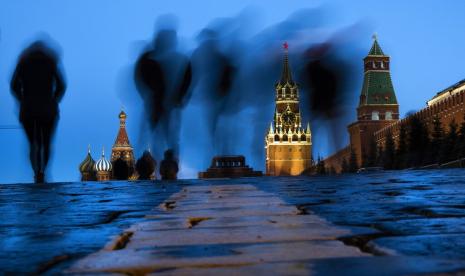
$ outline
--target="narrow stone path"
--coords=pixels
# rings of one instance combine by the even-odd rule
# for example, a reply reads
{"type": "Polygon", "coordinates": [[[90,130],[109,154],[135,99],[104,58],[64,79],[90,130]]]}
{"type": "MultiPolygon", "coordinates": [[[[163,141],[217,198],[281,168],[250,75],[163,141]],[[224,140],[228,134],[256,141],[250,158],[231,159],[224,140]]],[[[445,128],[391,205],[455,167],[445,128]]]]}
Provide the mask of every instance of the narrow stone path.
{"type": "Polygon", "coordinates": [[[367,257],[371,255],[360,252],[358,248],[344,245],[337,237],[355,235],[354,230],[337,227],[316,215],[305,213],[271,193],[258,190],[254,185],[217,185],[187,186],[158,206],[156,212],[147,215],[145,221],[133,225],[118,237],[114,238],[105,248],[78,261],[66,272],[71,273],[120,273],[134,275],[143,275],[152,273],[174,275],[209,274],[213,275],[237,273],[254,275],[267,273],[278,274],[309,274],[312,266],[304,265],[307,261],[325,258],[336,258],[367,257]]]}

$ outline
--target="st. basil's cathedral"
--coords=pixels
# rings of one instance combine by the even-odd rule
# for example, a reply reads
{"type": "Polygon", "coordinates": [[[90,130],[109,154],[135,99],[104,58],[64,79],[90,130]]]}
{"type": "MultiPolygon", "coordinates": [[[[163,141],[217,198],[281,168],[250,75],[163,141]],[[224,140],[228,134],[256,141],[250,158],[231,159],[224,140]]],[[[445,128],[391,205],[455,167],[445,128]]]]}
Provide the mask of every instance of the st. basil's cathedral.
{"type": "MultiPolygon", "coordinates": [[[[120,171],[123,170],[122,175],[127,176],[123,178],[131,180],[139,179],[139,175],[136,170],[136,162],[134,156],[133,148],[130,143],[126,129],[126,122],[127,116],[125,112],[121,111],[118,116],[119,118],[120,124],[117,136],[114,144],[112,148],[110,160],[105,157],[104,149],[102,149],[102,155],[98,161],[94,161],[91,155],[90,146],[86,157],[81,163],[79,167],[79,170],[81,174],[81,181],[107,181],[120,178],[117,174],[115,167],[118,167],[120,171]],[[123,166],[117,166],[123,163],[123,166]]],[[[139,160],[142,164],[145,161],[149,167],[153,167],[153,172],[150,174],[149,179],[154,179],[155,177],[154,171],[155,167],[155,162],[149,151],[145,151],[143,157],[139,160]]]]}

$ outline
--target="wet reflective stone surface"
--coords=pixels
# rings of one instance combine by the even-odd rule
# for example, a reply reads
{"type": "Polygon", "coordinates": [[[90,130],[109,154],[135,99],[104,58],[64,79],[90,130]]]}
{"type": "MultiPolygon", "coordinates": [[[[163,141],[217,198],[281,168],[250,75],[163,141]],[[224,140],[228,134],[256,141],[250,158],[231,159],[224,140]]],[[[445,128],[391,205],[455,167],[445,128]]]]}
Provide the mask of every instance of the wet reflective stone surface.
{"type": "Polygon", "coordinates": [[[126,260],[120,271],[103,270],[99,272],[125,273],[127,268],[146,267],[145,273],[189,275],[195,274],[212,275],[236,273],[251,275],[270,273],[287,274],[310,274],[325,275],[343,272],[348,275],[404,275],[428,273],[457,273],[465,270],[465,170],[432,170],[428,171],[402,171],[319,177],[276,178],[272,177],[212,180],[192,180],[173,182],[62,183],[41,185],[25,184],[0,185],[0,268],[3,273],[82,273],[80,265],[86,263],[103,267],[117,259],[126,260]],[[130,229],[131,235],[123,237],[130,229]]]}
{"type": "Polygon", "coordinates": [[[427,256],[443,258],[465,258],[465,176],[465,170],[457,169],[449,170],[399,171],[359,174],[330,177],[316,177],[311,180],[302,179],[294,181],[287,179],[279,180],[280,185],[258,184],[261,188],[276,193],[288,202],[314,212],[337,225],[346,226],[360,226],[369,227],[383,233],[369,240],[369,245],[383,251],[409,256],[427,256]]]}
{"type": "Polygon", "coordinates": [[[3,273],[37,273],[42,272],[55,273],[68,266],[76,260],[103,247],[112,236],[116,235],[133,223],[143,218],[148,211],[180,189],[182,182],[173,183],[127,182],[114,182],[108,183],[89,182],[85,183],[63,183],[39,185],[35,184],[12,184],[0,185],[0,268],[3,273]]]}

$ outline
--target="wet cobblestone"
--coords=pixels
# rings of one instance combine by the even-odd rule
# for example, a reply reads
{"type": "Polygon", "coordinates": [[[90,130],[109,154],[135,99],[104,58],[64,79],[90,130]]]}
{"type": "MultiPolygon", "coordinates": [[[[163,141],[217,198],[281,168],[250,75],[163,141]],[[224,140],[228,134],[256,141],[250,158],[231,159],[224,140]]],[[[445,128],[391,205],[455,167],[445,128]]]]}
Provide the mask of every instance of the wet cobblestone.
{"type": "MultiPolygon", "coordinates": [[[[384,256],[372,258],[340,259],[339,268],[357,266],[362,269],[370,264],[403,260],[402,266],[385,271],[412,273],[459,270],[464,267],[465,255],[465,170],[446,170],[385,172],[339,176],[318,177],[276,178],[270,177],[215,180],[190,180],[167,183],[153,182],[70,183],[38,185],[30,184],[0,185],[0,268],[3,273],[31,273],[40,272],[52,274],[62,271],[83,257],[100,249],[130,226],[145,220],[148,213],[156,217],[153,209],[186,186],[197,185],[220,185],[251,184],[260,190],[273,194],[288,204],[295,205],[302,214],[315,214],[338,226],[346,228],[357,227],[372,229],[372,235],[356,237],[338,237],[347,244],[358,247],[366,252],[384,256]],[[423,261],[424,266],[412,265],[423,261]]],[[[337,260],[317,260],[312,263],[313,270],[328,271],[337,260]]],[[[222,255],[235,253],[211,244],[207,255],[222,255]]],[[[287,264],[277,267],[253,266],[250,271],[286,270],[287,264]]],[[[185,252],[185,248],[179,247],[159,253],[166,254],[185,252]]],[[[194,246],[196,254],[202,254],[202,250],[194,246]]],[[[208,220],[200,223],[208,225],[208,220]]]]}

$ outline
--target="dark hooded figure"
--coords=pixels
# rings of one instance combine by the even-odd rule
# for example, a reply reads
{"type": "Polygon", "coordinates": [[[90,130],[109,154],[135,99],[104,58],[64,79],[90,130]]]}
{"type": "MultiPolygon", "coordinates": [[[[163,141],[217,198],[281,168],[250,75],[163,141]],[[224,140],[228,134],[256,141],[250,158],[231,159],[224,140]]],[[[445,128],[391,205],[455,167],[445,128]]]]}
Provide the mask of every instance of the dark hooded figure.
{"type": "Polygon", "coordinates": [[[45,177],[44,173],[50,156],[50,146],[52,137],[54,133],[59,114],[58,105],[64,94],[66,87],[62,76],[58,67],[58,58],[56,53],[41,41],[37,41],[24,50],[20,57],[11,81],[11,88],[13,96],[19,101],[20,107],[20,112],[19,119],[23,126],[26,133],[30,148],[30,161],[35,174],[35,182],[40,183],[44,182],[45,177]]]}
{"type": "Polygon", "coordinates": [[[175,157],[174,152],[172,149],[165,151],[164,156],[164,161],[163,159],[160,165],[160,171],[161,179],[164,180],[175,180],[177,179],[178,167],[178,163],[175,157]]]}
{"type": "Polygon", "coordinates": [[[136,169],[139,175],[139,180],[150,180],[155,171],[156,166],[156,162],[153,158],[149,151],[144,151],[142,157],[137,160],[136,165],[136,169]]]}
{"type": "Polygon", "coordinates": [[[155,157],[161,156],[163,150],[167,148],[172,148],[178,155],[179,151],[179,136],[181,117],[181,110],[186,104],[189,99],[189,91],[192,75],[191,64],[189,58],[177,50],[177,31],[173,28],[161,29],[155,36],[153,44],[139,58],[136,64],[135,73],[135,80],[138,91],[144,101],[146,114],[154,137],[157,137],[155,157]]]}
{"type": "Polygon", "coordinates": [[[216,31],[205,28],[199,36],[201,40],[200,44],[197,49],[193,52],[192,57],[194,68],[196,73],[194,83],[200,87],[201,99],[204,104],[203,109],[205,109],[209,134],[209,137],[215,137],[220,116],[224,114],[229,109],[234,105],[230,98],[234,82],[237,75],[237,69],[233,62],[233,58],[220,49],[220,40],[216,31]]]}
{"type": "Polygon", "coordinates": [[[129,176],[129,167],[126,161],[125,161],[120,157],[113,162],[113,177],[117,180],[128,180],[129,176]]]}
{"type": "Polygon", "coordinates": [[[348,85],[351,78],[351,71],[349,65],[342,59],[338,56],[332,43],[324,43],[322,44],[313,45],[304,52],[300,59],[303,63],[303,67],[300,73],[300,83],[302,84],[303,90],[307,92],[305,96],[307,104],[310,107],[309,111],[313,118],[327,121],[323,124],[327,126],[332,133],[331,138],[335,148],[339,148],[343,143],[339,130],[342,129],[345,122],[344,118],[345,110],[351,98],[348,92],[350,89],[348,85]]]}

